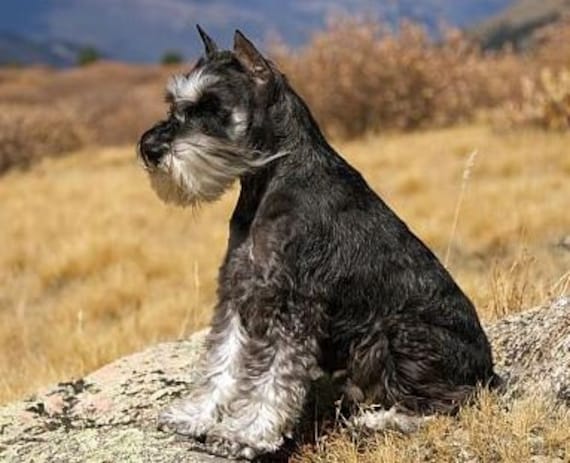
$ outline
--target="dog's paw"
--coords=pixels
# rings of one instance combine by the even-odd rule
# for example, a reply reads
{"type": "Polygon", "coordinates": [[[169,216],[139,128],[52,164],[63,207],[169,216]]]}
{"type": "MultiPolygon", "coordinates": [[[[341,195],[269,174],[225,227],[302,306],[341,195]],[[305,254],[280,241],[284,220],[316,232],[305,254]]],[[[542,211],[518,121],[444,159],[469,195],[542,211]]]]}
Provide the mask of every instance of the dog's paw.
{"type": "Polygon", "coordinates": [[[203,437],[212,428],[216,421],[215,412],[215,407],[206,402],[195,402],[191,400],[185,400],[173,404],[161,412],[158,417],[158,428],[161,430],[195,438],[203,437]]]}
{"type": "Polygon", "coordinates": [[[225,439],[213,436],[209,436],[205,443],[196,445],[193,449],[204,451],[210,454],[228,459],[237,460],[253,460],[262,453],[257,449],[242,443],[234,441],[230,441],[225,439]]]}
{"type": "Polygon", "coordinates": [[[215,445],[218,449],[213,453],[230,458],[239,458],[252,459],[264,454],[271,454],[277,452],[282,446],[284,442],[284,438],[281,434],[261,432],[251,425],[243,428],[226,427],[223,420],[213,427],[209,432],[206,442],[215,445]],[[220,451],[225,451],[224,455],[220,455],[220,451]]]}

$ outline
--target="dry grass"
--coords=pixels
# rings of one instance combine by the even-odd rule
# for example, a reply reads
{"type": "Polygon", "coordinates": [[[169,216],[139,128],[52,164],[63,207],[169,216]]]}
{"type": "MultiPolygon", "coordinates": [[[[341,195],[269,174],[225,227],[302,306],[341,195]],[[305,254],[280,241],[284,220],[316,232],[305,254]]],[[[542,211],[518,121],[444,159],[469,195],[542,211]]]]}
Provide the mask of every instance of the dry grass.
{"type": "MultiPolygon", "coordinates": [[[[59,159],[47,159],[25,172],[11,171],[0,179],[0,243],[0,344],[0,402],[14,399],[52,381],[79,376],[115,358],[161,340],[179,338],[207,324],[215,299],[215,279],[227,238],[227,220],[235,199],[235,191],[197,213],[164,206],[153,194],[142,170],[136,164],[133,148],[97,148],[59,159]]],[[[567,290],[570,252],[557,244],[570,232],[570,216],[565,213],[570,192],[570,160],[567,156],[570,134],[533,131],[501,135],[481,125],[403,135],[375,136],[339,145],[346,156],[420,236],[443,258],[453,233],[453,244],[449,250],[449,267],[467,293],[474,299],[484,320],[489,321],[567,290]],[[477,160],[470,166],[468,183],[463,180],[467,158],[477,150],[477,160]],[[458,197],[462,195],[458,214],[458,197]]],[[[459,419],[468,433],[464,451],[475,452],[478,461],[527,461],[535,433],[557,452],[570,441],[570,418],[559,411],[545,419],[547,404],[537,401],[507,413],[491,397],[483,408],[466,410],[459,419]]],[[[343,437],[319,441],[326,453],[307,447],[299,458],[303,461],[419,461],[427,455],[434,461],[452,461],[461,449],[447,438],[456,428],[454,419],[441,417],[412,440],[388,435],[367,451],[343,437]]]]}
{"type": "Polygon", "coordinates": [[[335,433],[319,436],[316,445],[307,445],[291,460],[295,463],[374,463],[419,462],[454,463],[461,462],[493,462],[516,463],[537,461],[554,462],[564,462],[570,455],[570,415],[568,409],[557,407],[538,397],[526,398],[517,402],[507,410],[505,404],[495,395],[484,393],[479,398],[477,407],[464,408],[457,417],[439,417],[431,421],[411,438],[394,433],[365,438],[361,436],[348,436],[340,428],[335,433]]]}

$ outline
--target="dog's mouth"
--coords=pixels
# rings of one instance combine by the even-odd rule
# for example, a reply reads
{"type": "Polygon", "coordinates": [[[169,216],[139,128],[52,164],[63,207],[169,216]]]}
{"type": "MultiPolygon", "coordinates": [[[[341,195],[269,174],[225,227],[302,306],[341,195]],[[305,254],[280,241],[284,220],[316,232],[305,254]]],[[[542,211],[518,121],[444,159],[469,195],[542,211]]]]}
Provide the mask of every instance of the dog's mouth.
{"type": "Polygon", "coordinates": [[[148,156],[149,153],[141,153],[144,168],[149,173],[152,187],[161,199],[168,203],[173,203],[179,205],[191,205],[201,202],[212,202],[219,198],[238,179],[245,175],[253,172],[287,153],[281,152],[271,155],[265,155],[261,152],[224,143],[207,136],[195,136],[184,139],[179,139],[170,144],[158,147],[161,156],[148,156]]]}
{"type": "Polygon", "coordinates": [[[185,206],[192,205],[202,202],[210,202],[219,198],[244,171],[239,166],[239,162],[235,154],[230,156],[229,149],[223,150],[213,144],[200,139],[187,139],[177,141],[170,145],[162,145],[160,157],[148,157],[142,152],[141,156],[143,167],[149,174],[151,185],[159,197],[165,202],[185,206]]]}

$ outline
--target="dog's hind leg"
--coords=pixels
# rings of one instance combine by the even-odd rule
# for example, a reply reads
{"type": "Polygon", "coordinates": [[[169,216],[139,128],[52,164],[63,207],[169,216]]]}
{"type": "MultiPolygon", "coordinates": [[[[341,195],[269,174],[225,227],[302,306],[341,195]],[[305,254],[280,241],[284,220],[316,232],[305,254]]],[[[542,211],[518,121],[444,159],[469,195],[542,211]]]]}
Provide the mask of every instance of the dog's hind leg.
{"type": "Polygon", "coordinates": [[[484,386],[493,378],[492,365],[487,349],[476,340],[466,339],[453,331],[419,321],[420,320],[386,320],[374,330],[353,344],[348,367],[349,384],[361,392],[358,402],[366,404],[377,404],[384,408],[384,412],[374,416],[367,414],[358,419],[371,427],[385,425],[392,421],[399,427],[408,428],[408,421],[394,420],[397,409],[411,416],[431,415],[437,413],[452,414],[473,397],[479,385],[484,386]],[[391,413],[393,407],[398,408],[391,413]]]}

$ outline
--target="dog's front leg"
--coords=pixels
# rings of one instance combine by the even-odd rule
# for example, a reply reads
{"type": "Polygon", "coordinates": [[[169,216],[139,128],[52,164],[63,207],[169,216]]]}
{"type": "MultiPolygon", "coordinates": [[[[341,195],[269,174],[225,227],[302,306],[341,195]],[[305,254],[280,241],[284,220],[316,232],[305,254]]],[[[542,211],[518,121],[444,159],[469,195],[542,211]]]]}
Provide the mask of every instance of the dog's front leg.
{"type": "MultiPolygon", "coordinates": [[[[251,323],[244,322],[238,308],[229,306],[217,312],[208,338],[202,379],[188,397],[174,403],[159,416],[159,424],[180,434],[196,438],[206,437],[206,444],[197,444],[197,448],[229,458],[253,458],[259,454],[277,451],[285,438],[292,435],[294,425],[301,414],[308,390],[318,368],[317,362],[318,348],[314,334],[302,329],[302,317],[283,316],[264,320],[259,329],[260,319],[255,320],[253,329],[251,323]]],[[[249,300],[252,305],[259,301],[249,300]]]]}
{"type": "Polygon", "coordinates": [[[217,309],[211,330],[206,339],[206,351],[200,366],[200,378],[194,386],[189,396],[172,404],[159,415],[159,425],[180,434],[196,438],[200,438],[206,435],[216,422],[221,419],[221,411],[234,397],[237,392],[237,376],[242,355],[242,351],[246,343],[246,335],[236,316],[232,312],[228,304],[223,304],[217,309]]]}
{"type": "Polygon", "coordinates": [[[294,426],[301,414],[311,382],[317,368],[317,341],[311,336],[301,337],[295,335],[296,328],[291,320],[286,318],[269,320],[266,329],[260,331],[243,326],[243,348],[239,359],[238,368],[234,370],[232,387],[236,395],[221,408],[221,418],[208,433],[208,441],[215,447],[214,452],[224,456],[252,458],[262,453],[274,452],[281,446],[285,437],[292,437],[294,426]]]}

